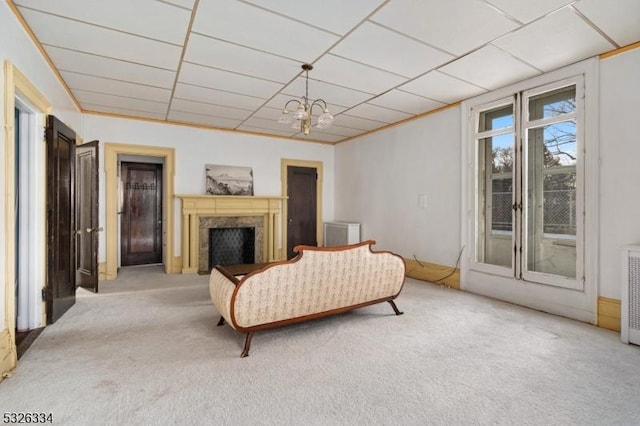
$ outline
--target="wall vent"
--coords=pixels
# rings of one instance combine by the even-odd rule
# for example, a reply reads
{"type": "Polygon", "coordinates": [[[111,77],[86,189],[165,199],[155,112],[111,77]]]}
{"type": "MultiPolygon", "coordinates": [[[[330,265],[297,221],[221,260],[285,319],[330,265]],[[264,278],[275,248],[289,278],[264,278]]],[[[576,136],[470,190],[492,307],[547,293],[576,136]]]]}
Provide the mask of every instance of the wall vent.
{"type": "Polygon", "coordinates": [[[340,222],[324,222],[324,247],[346,245],[358,243],[360,242],[360,223],[340,222]]]}
{"type": "Polygon", "coordinates": [[[640,246],[628,246],[623,250],[622,285],[621,316],[621,338],[623,342],[640,345],[640,246]]]}

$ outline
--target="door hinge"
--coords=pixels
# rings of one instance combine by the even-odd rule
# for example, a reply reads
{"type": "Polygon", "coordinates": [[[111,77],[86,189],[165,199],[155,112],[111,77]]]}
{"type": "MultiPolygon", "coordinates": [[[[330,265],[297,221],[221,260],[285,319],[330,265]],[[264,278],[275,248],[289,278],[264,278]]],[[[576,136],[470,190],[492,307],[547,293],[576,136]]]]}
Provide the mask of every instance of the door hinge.
{"type": "Polygon", "coordinates": [[[44,286],[41,290],[41,293],[42,301],[45,302],[49,300],[50,291],[45,287],[44,286]]]}

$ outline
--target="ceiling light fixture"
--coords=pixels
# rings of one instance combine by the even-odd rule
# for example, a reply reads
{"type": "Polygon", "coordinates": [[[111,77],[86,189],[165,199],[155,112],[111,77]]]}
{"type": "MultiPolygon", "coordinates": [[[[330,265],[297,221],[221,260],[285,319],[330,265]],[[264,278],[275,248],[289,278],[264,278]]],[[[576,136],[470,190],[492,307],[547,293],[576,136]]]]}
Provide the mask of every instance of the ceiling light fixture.
{"type": "Polygon", "coordinates": [[[312,111],[315,106],[321,107],[322,112],[316,122],[314,127],[321,129],[329,127],[333,124],[334,118],[329,111],[327,104],[323,99],[319,99],[313,100],[308,97],[308,85],[309,83],[308,72],[314,68],[311,64],[304,64],[300,67],[305,71],[305,95],[299,99],[291,99],[286,103],[278,122],[284,124],[292,124],[292,129],[298,129],[307,136],[309,134],[312,126],[312,111]],[[291,113],[288,108],[291,103],[297,104],[296,110],[291,113]]]}

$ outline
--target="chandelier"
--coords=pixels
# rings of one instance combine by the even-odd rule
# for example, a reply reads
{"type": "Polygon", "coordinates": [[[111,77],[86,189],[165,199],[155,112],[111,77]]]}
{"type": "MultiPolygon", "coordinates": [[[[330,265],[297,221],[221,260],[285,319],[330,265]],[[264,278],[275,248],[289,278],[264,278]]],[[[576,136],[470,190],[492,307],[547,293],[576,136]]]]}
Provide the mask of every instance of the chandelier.
{"type": "Polygon", "coordinates": [[[305,71],[305,95],[299,99],[291,99],[286,103],[278,122],[282,124],[292,124],[292,129],[298,129],[307,136],[312,128],[313,108],[317,106],[321,109],[322,113],[317,119],[314,127],[321,129],[330,127],[334,120],[334,118],[329,111],[327,104],[323,99],[317,99],[315,100],[309,99],[308,92],[309,79],[308,74],[313,68],[312,64],[304,64],[300,67],[305,71]],[[298,106],[291,114],[288,108],[292,103],[298,106]]]}

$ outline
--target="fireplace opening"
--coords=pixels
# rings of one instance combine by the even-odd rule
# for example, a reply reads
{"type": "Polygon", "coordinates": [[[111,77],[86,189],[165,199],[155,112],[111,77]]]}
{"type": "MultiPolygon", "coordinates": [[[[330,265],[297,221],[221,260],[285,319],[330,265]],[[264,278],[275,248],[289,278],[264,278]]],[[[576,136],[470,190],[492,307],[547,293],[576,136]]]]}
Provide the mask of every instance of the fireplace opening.
{"type": "Polygon", "coordinates": [[[215,265],[251,264],[255,263],[255,227],[235,227],[231,228],[209,228],[209,273],[215,265]]]}

